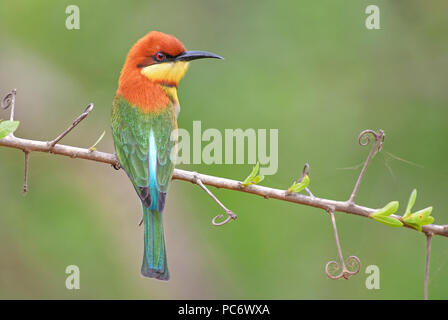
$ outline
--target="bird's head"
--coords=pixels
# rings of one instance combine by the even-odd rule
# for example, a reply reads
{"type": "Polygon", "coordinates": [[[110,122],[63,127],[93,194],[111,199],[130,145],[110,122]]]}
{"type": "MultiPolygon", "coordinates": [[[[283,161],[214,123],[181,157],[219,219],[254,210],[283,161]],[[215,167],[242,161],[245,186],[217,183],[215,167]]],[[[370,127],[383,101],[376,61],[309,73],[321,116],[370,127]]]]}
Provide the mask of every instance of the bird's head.
{"type": "Polygon", "coordinates": [[[145,112],[161,110],[169,103],[169,100],[173,101],[175,105],[179,105],[177,97],[177,86],[187,70],[189,61],[204,58],[212,58],[223,59],[219,56],[208,52],[200,51],[187,51],[181,42],[173,36],[154,31],[149,33],[137,41],[131,49],[127,57],[120,76],[117,92],[117,96],[122,96],[132,105],[145,112]]]}
{"type": "Polygon", "coordinates": [[[183,77],[188,68],[189,61],[204,58],[211,58],[224,59],[216,54],[203,51],[187,51],[182,43],[174,36],[155,31],[152,31],[136,42],[129,52],[123,71],[125,70],[133,73],[137,72],[153,82],[168,86],[177,86],[179,82],[183,77]]]}

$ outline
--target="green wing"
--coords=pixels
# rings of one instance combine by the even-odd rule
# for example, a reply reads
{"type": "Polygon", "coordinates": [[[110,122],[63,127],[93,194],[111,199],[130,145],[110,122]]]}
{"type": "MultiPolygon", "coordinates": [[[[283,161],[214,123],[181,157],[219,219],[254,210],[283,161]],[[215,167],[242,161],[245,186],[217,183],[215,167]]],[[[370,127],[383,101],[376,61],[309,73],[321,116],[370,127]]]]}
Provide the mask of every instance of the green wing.
{"type": "Polygon", "coordinates": [[[149,207],[160,212],[163,210],[166,194],[173,170],[174,166],[170,158],[170,154],[175,142],[170,139],[171,132],[177,128],[173,105],[171,101],[164,110],[156,113],[144,113],[129,104],[123,97],[118,96],[114,99],[111,119],[113,136],[116,153],[121,165],[128,175],[145,207],[149,207]]]}

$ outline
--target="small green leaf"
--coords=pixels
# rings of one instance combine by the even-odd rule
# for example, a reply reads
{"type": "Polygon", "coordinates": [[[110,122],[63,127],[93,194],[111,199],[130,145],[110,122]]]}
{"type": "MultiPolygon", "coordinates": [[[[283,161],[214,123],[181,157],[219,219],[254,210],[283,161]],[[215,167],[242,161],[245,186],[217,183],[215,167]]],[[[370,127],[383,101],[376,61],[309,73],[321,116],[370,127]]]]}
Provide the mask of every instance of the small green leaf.
{"type": "Polygon", "coordinates": [[[399,220],[388,216],[384,216],[380,215],[376,216],[371,215],[372,218],[377,221],[386,225],[393,227],[399,227],[403,226],[402,222],[399,220]]]}
{"type": "Polygon", "coordinates": [[[415,228],[420,231],[422,231],[422,226],[427,225],[433,223],[435,219],[431,215],[433,207],[428,207],[412,214],[408,215],[408,216],[403,218],[403,221],[407,224],[415,228]]]}
{"type": "Polygon", "coordinates": [[[431,216],[427,217],[426,217],[421,220],[420,225],[422,226],[426,225],[431,224],[435,221],[435,218],[431,216]]]}
{"type": "Polygon", "coordinates": [[[381,216],[386,217],[390,215],[395,213],[398,210],[399,206],[399,202],[397,201],[392,201],[382,208],[371,214],[370,215],[372,218],[375,217],[381,216]]]}
{"type": "Polygon", "coordinates": [[[414,213],[411,212],[413,206],[416,200],[417,192],[415,188],[411,193],[405,213],[403,216],[403,220],[407,225],[411,226],[420,231],[422,231],[422,226],[433,223],[435,219],[431,215],[433,207],[428,207],[418,211],[414,213]]]}
{"type": "Polygon", "coordinates": [[[424,209],[423,209],[408,216],[403,218],[403,220],[407,223],[412,224],[416,224],[420,226],[422,226],[434,222],[434,218],[430,215],[432,211],[433,207],[428,207],[424,209]]]}
{"type": "Polygon", "coordinates": [[[257,164],[253,167],[252,171],[248,177],[243,181],[243,185],[245,183],[248,183],[254,179],[257,174],[259,170],[259,162],[257,162],[257,164]]]}
{"type": "Polygon", "coordinates": [[[241,185],[244,187],[248,186],[252,184],[256,184],[260,182],[264,179],[264,176],[262,176],[258,175],[259,168],[260,166],[259,162],[257,162],[249,176],[243,181],[241,185]]]}
{"type": "Polygon", "coordinates": [[[103,131],[103,132],[99,138],[97,140],[89,149],[91,151],[95,151],[96,149],[96,145],[102,140],[104,136],[106,131],[103,131]]]}
{"type": "Polygon", "coordinates": [[[8,121],[4,121],[0,122],[0,139],[2,139],[12,133],[15,132],[19,125],[19,121],[14,121],[6,120],[8,121]]]}
{"type": "Polygon", "coordinates": [[[405,213],[403,217],[407,217],[412,214],[411,213],[412,207],[414,206],[416,199],[417,195],[417,191],[418,190],[414,189],[413,190],[411,193],[410,197],[408,201],[407,207],[405,213]]]}
{"type": "Polygon", "coordinates": [[[252,184],[257,184],[263,180],[264,178],[264,177],[262,174],[261,176],[259,175],[257,176],[252,180],[252,184]]]}
{"type": "Polygon", "coordinates": [[[387,204],[387,205],[373,213],[369,215],[371,218],[379,222],[392,227],[399,227],[403,226],[403,223],[399,220],[395,218],[389,216],[397,211],[399,207],[399,202],[397,201],[392,201],[387,204]]]}
{"type": "Polygon", "coordinates": [[[302,191],[303,190],[309,185],[310,181],[310,179],[308,175],[305,175],[302,179],[302,181],[298,183],[295,183],[288,188],[288,192],[290,193],[295,192],[297,193],[302,191]]]}
{"type": "Polygon", "coordinates": [[[415,214],[419,216],[425,217],[429,217],[431,215],[433,208],[432,206],[425,208],[414,213],[415,214]]]}

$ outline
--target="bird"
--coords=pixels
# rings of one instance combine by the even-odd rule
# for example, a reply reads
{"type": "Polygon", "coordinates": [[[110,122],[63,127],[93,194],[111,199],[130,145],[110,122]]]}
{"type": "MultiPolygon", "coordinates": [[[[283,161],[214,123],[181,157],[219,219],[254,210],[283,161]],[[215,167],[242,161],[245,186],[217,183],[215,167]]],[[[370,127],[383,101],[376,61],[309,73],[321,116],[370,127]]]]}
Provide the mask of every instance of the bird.
{"type": "Polygon", "coordinates": [[[118,80],[118,88],[112,102],[111,123],[113,140],[117,159],[129,178],[141,202],[143,211],[142,219],[144,226],[144,249],[141,273],[144,277],[166,280],[170,277],[168,267],[162,219],[168,190],[175,164],[170,154],[176,147],[177,118],[180,110],[180,106],[177,94],[178,85],[188,69],[190,61],[206,58],[224,59],[219,55],[204,51],[187,51],[183,44],[175,36],[157,31],[151,31],[137,41],[128,52],[118,80]]]}

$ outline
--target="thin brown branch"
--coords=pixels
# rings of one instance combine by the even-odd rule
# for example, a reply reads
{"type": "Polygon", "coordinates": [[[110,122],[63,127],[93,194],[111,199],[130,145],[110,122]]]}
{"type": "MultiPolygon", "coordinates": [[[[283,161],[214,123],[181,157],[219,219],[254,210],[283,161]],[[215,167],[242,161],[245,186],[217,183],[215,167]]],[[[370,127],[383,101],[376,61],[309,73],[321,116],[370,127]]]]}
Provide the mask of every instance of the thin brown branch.
{"type": "MultiPolygon", "coordinates": [[[[196,180],[199,178],[204,185],[252,194],[260,196],[264,198],[270,198],[304,205],[327,210],[333,206],[335,212],[342,212],[368,218],[371,213],[377,211],[377,209],[361,206],[347,201],[339,201],[308,196],[296,193],[289,193],[285,190],[276,189],[258,185],[251,185],[243,188],[240,181],[193,172],[179,169],[175,169],[173,175],[173,179],[188,181],[196,184],[196,180]]],[[[113,154],[81,148],[58,144],[51,150],[47,142],[17,138],[18,137],[9,136],[0,140],[0,146],[14,148],[31,152],[41,152],[52,153],[73,158],[79,158],[99,162],[106,163],[119,168],[119,163],[114,154],[113,154]]],[[[431,232],[437,235],[448,237],[448,225],[439,225],[431,224],[422,227],[423,232],[431,232]]],[[[395,219],[401,220],[401,216],[391,215],[395,219]]],[[[404,223],[405,227],[415,230],[413,227],[409,226],[404,223]]]]}
{"type": "Polygon", "coordinates": [[[217,203],[225,212],[227,216],[226,219],[221,222],[217,222],[217,220],[222,218],[225,216],[222,214],[218,215],[213,218],[212,223],[213,225],[217,226],[221,226],[233,220],[237,219],[237,215],[233,212],[224,206],[214,194],[204,185],[200,179],[196,176],[195,183],[199,186],[217,203]]]}
{"type": "Polygon", "coordinates": [[[350,203],[355,203],[355,199],[360,186],[362,180],[369,164],[373,157],[376,152],[381,150],[385,135],[381,129],[377,132],[371,130],[365,130],[359,134],[358,141],[360,145],[365,146],[369,144],[370,140],[367,134],[371,134],[375,138],[375,142],[373,144],[371,149],[358,178],[351,195],[348,201],[350,203]],[[367,140],[363,142],[363,139],[367,140]]]}
{"type": "Polygon", "coordinates": [[[431,246],[431,242],[433,235],[433,233],[429,232],[427,233],[426,234],[426,240],[427,238],[426,245],[426,252],[425,269],[424,288],[424,299],[427,300],[428,300],[428,290],[429,270],[430,258],[431,246]]]}
{"type": "MultiPolygon", "coordinates": [[[[178,169],[174,169],[173,179],[189,181],[200,186],[227,214],[225,221],[218,223],[215,221],[224,215],[217,215],[212,222],[216,225],[222,225],[232,219],[236,219],[236,215],[222,204],[205,185],[206,185],[259,195],[266,199],[272,198],[323,209],[330,213],[335,229],[334,212],[343,212],[369,218],[370,214],[378,210],[357,205],[355,200],[359,187],[368,165],[376,152],[381,150],[384,140],[384,133],[381,129],[377,132],[370,130],[364,130],[359,136],[358,140],[361,145],[368,145],[370,141],[369,134],[374,137],[375,141],[362,169],[349,200],[345,201],[338,201],[314,197],[308,189],[309,196],[257,185],[242,186],[241,182],[234,180],[206,175],[178,169]]],[[[28,186],[29,156],[31,152],[44,152],[111,164],[116,170],[120,169],[120,164],[115,155],[97,151],[92,148],[87,149],[58,144],[58,142],[77,126],[93,109],[92,102],[86,108],[82,114],[63,132],[53,140],[48,142],[17,138],[12,134],[0,140],[0,146],[15,148],[25,152],[25,167],[24,192],[26,193],[28,186]]],[[[433,235],[437,234],[448,238],[448,225],[431,225],[422,226],[422,232],[433,235]]],[[[0,101],[4,110],[11,106],[10,120],[14,120],[16,89],[14,89],[0,101]]],[[[408,225],[397,215],[390,216],[401,221],[405,226],[416,231],[414,227],[408,225]]],[[[302,177],[309,172],[309,166],[306,164],[302,173],[302,177]]],[[[337,241],[337,232],[335,231],[337,241]]]]}
{"type": "Polygon", "coordinates": [[[25,195],[28,191],[28,184],[29,166],[29,156],[30,152],[26,150],[24,150],[25,157],[25,161],[24,168],[25,166],[24,179],[23,192],[25,195]]]}
{"type": "Polygon", "coordinates": [[[351,270],[348,269],[344,260],[338,234],[336,223],[334,215],[334,208],[329,208],[327,211],[330,215],[331,220],[334,234],[338,253],[339,260],[339,264],[335,261],[330,261],[326,264],[325,269],[326,273],[329,278],[334,280],[339,279],[343,277],[348,280],[352,276],[358,273],[360,269],[361,265],[359,258],[355,256],[351,256],[347,258],[347,263],[352,267],[351,270]],[[332,275],[330,271],[330,266],[335,265],[337,270],[342,270],[338,275],[332,275]]]}
{"type": "Polygon", "coordinates": [[[62,139],[70,132],[84,119],[85,119],[92,110],[94,106],[91,102],[85,109],[83,113],[75,119],[75,121],[63,132],[53,140],[48,142],[48,144],[51,150],[61,139],[62,139]]]}

